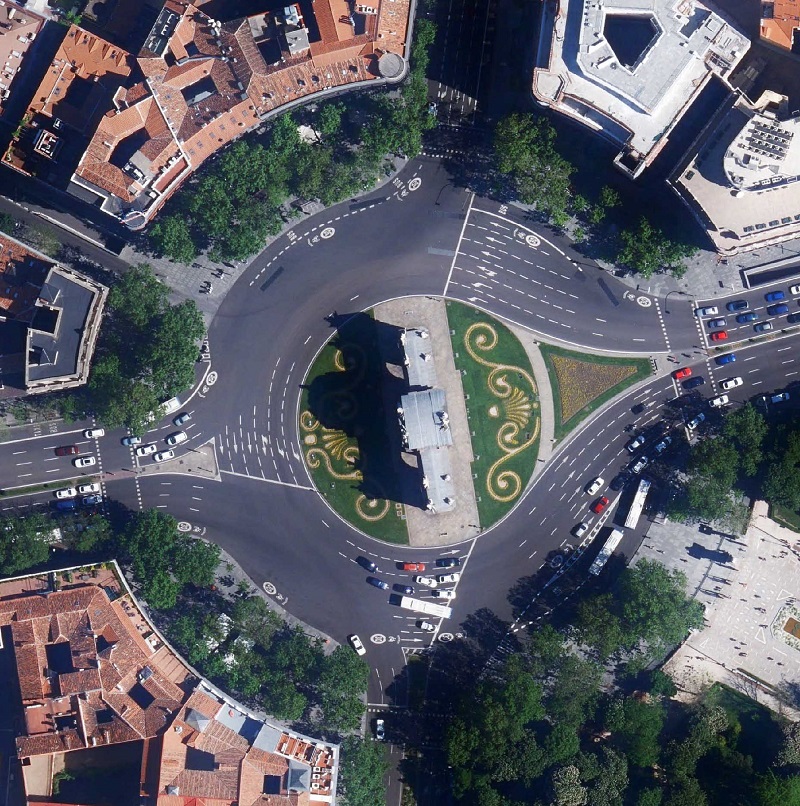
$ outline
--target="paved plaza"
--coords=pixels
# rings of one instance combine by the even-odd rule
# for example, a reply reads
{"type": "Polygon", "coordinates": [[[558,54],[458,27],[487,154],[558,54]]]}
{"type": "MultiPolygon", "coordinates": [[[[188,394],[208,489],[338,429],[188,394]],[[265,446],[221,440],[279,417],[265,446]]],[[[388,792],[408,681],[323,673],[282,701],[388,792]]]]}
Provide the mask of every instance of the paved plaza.
{"type": "Polygon", "coordinates": [[[783,630],[795,614],[800,596],[798,565],[800,561],[800,541],[797,534],[768,519],[766,502],[756,502],[746,534],[742,537],[675,523],[652,524],[633,562],[645,558],[657,561],[685,573],[688,580],[688,592],[706,606],[706,627],[692,634],[665,666],[680,689],[679,698],[690,700],[715,681],[723,682],[778,711],[790,711],[774,694],[788,684],[796,683],[800,669],[800,643],[783,630]]]}

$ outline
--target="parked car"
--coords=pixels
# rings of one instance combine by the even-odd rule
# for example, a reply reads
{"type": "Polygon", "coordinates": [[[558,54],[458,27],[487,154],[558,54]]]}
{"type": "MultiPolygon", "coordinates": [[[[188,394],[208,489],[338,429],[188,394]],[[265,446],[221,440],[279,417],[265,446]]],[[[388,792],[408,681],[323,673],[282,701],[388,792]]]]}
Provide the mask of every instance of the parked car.
{"type": "Polygon", "coordinates": [[[759,323],[754,326],[754,331],[758,333],[770,331],[773,329],[772,323],[768,321],[759,323]]]}
{"type": "Polygon", "coordinates": [[[359,556],[356,560],[357,564],[369,572],[373,573],[377,571],[377,566],[375,562],[363,556],[359,556]]]}
{"type": "Polygon", "coordinates": [[[183,431],[178,431],[166,437],[165,442],[171,446],[175,446],[184,442],[188,440],[188,435],[183,431]]]}
{"type": "Polygon", "coordinates": [[[758,313],[751,311],[747,312],[736,316],[736,321],[741,324],[745,324],[754,321],[758,319],[758,313]]]}
{"type": "Polygon", "coordinates": [[[153,456],[153,460],[157,463],[161,463],[173,459],[175,455],[174,451],[170,450],[165,450],[155,453],[153,456]]]}
{"type": "Polygon", "coordinates": [[[591,481],[586,488],[586,494],[592,495],[599,491],[605,483],[603,477],[598,477],[591,481]]]}
{"type": "Polygon", "coordinates": [[[689,367],[684,367],[678,369],[673,372],[673,377],[677,380],[683,379],[688,377],[692,375],[692,369],[689,367]]]}
{"type": "Polygon", "coordinates": [[[736,357],[735,353],[731,353],[716,357],[715,361],[719,365],[725,365],[736,361],[736,357]]]}
{"type": "Polygon", "coordinates": [[[101,492],[101,484],[94,482],[90,482],[92,483],[83,484],[77,487],[77,492],[82,495],[92,494],[96,494],[101,492]]]}
{"type": "Polygon", "coordinates": [[[789,309],[788,305],[784,303],[781,303],[776,305],[770,306],[767,309],[767,313],[772,316],[777,316],[784,315],[789,313],[789,309]]]}
{"type": "Polygon", "coordinates": [[[695,430],[706,418],[704,413],[700,413],[687,423],[687,428],[690,430],[695,430]]]}
{"type": "Polygon", "coordinates": [[[402,564],[402,570],[409,571],[424,571],[426,567],[425,563],[417,562],[407,562],[402,564]]]}
{"type": "Polygon", "coordinates": [[[719,330],[721,331],[716,331],[710,334],[710,339],[715,342],[727,340],[728,338],[728,333],[724,330],[719,330]]]}
{"type": "Polygon", "coordinates": [[[158,446],[154,443],[149,444],[141,446],[136,448],[135,453],[137,457],[143,457],[154,453],[158,450],[158,446]]]}
{"type": "Polygon", "coordinates": [[[609,498],[604,495],[599,498],[592,504],[591,508],[594,513],[599,514],[603,512],[609,503],[609,498]]]}
{"type": "Polygon", "coordinates": [[[714,306],[708,306],[704,307],[701,307],[696,310],[696,314],[701,317],[708,316],[716,316],[719,312],[718,307],[714,306]]]}
{"type": "Polygon", "coordinates": [[[435,588],[437,584],[436,578],[425,576],[415,576],[413,581],[417,584],[425,586],[431,588],[435,588]]]}
{"type": "Polygon", "coordinates": [[[655,445],[654,449],[657,454],[663,453],[672,442],[672,437],[667,435],[659,442],[655,445]]]}
{"type": "Polygon", "coordinates": [[[352,647],[359,656],[366,654],[366,650],[360,639],[358,635],[355,634],[348,636],[348,640],[352,647]]]}
{"type": "Polygon", "coordinates": [[[81,453],[78,447],[74,445],[69,445],[67,446],[61,446],[55,448],[55,455],[60,456],[75,455],[81,453]]]}
{"type": "Polygon", "coordinates": [[[101,495],[90,495],[84,496],[81,500],[81,504],[84,506],[93,506],[97,505],[101,503],[103,499],[101,495]]]}
{"type": "Polygon", "coordinates": [[[128,446],[139,446],[142,442],[142,438],[138,436],[130,436],[124,437],[121,441],[123,445],[128,446]]]}
{"type": "Polygon", "coordinates": [[[172,423],[176,426],[181,426],[185,423],[191,420],[191,414],[187,412],[184,412],[174,418],[172,423]]]}
{"type": "Polygon", "coordinates": [[[452,589],[448,589],[446,590],[433,590],[431,594],[433,597],[442,599],[451,600],[456,598],[456,591],[452,589]]]}
{"type": "Polygon", "coordinates": [[[726,318],[716,318],[708,321],[707,325],[708,325],[709,329],[722,328],[726,327],[726,318]]]}
{"type": "Polygon", "coordinates": [[[456,583],[460,578],[460,573],[455,573],[445,574],[441,574],[437,576],[437,582],[440,584],[445,584],[456,583]]]}
{"type": "Polygon", "coordinates": [[[735,377],[724,380],[721,384],[721,388],[726,391],[736,388],[743,385],[743,379],[740,377],[735,377]]]}
{"type": "Polygon", "coordinates": [[[746,309],[748,306],[748,302],[745,300],[738,300],[727,303],[726,307],[728,311],[734,312],[740,310],[746,309]]]}
{"type": "Polygon", "coordinates": [[[765,300],[768,302],[774,302],[785,299],[785,293],[781,290],[776,290],[765,294],[765,300]]]}
{"type": "Polygon", "coordinates": [[[425,620],[421,620],[416,622],[416,626],[420,629],[426,632],[435,632],[435,626],[431,623],[425,620]]]}
{"type": "Polygon", "coordinates": [[[85,457],[79,457],[71,461],[76,468],[80,468],[92,466],[96,464],[96,460],[94,456],[87,456],[85,457]]]}
{"type": "Polygon", "coordinates": [[[54,491],[56,499],[68,499],[76,497],[78,493],[76,489],[71,487],[54,491]]]}
{"type": "Polygon", "coordinates": [[[775,404],[788,401],[790,398],[790,394],[787,392],[784,392],[773,395],[770,399],[774,405],[775,404]]]}
{"type": "Polygon", "coordinates": [[[633,454],[641,447],[645,444],[646,440],[645,435],[639,435],[626,446],[629,453],[633,454]]]}
{"type": "Polygon", "coordinates": [[[376,739],[379,741],[384,741],[385,737],[385,723],[384,719],[376,719],[375,729],[376,739]]]}
{"type": "Polygon", "coordinates": [[[56,509],[60,511],[73,511],[77,509],[77,501],[74,499],[70,499],[68,500],[61,500],[56,502],[56,509]]]}
{"type": "Polygon", "coordinates": [[[389,584],[386,582],[375,577],[367,577],[366,580],[367,583],[379,589],[384,590],[389,590],[389,584]]]}
{"type": "Polygon", "coordinates": [[[791,286],[790,286],[789,290],[790,294],[795,295],[800,295],[800,284],[796,284],[791,286]]]}
{"type": "Polygon", "coordinates": [[[649,461],[648,457],[642,455],[633,465],[631,468],[632,473],[638,474],[648,465],[649,461]]]}
{"type": "Polygon", "coordinates": [[[728,394],[724,394],[709,400],[709,406],[713,408],[721,407],[730,403],[728,394]]]}
{"type": "Polygon", "coordinates": [[[436,567],[441,568],[447,568],[460,566],[460,558],[456,557],[446,557],[444,558],[437,558],[434,563],[436,567]]]}
{"type": "Polygon", "coordinates": [[[83,434],[85,438],[90,439],[96,439],[104,436],[105,432],[104,428],[92,428],[84,430],[83,434]]]}
{"type": "Polygon", "coordinates": [[[586,522],[581,522],[574,527],[573,533],[576,538],[580,538],[589,530],[589,526],[586,522]]]}

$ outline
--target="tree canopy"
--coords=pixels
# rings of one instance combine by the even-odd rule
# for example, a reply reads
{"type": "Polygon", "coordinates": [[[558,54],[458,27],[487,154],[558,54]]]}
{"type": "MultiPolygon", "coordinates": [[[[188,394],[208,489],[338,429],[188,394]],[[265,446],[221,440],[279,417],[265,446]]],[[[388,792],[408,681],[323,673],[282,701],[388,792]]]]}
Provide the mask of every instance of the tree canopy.
{"type": "Polygon", "coordinates": [[[696,248],[670,239],[659,229],[651,224],[647,217],[642,217],[636,229],[624,230],[620,233],[621,247],[617,256],[617,263],[628,267],[647,278],[660,271],[669,271],[681,277],[685,271],[683,261],[697,252],[696,248]]]}

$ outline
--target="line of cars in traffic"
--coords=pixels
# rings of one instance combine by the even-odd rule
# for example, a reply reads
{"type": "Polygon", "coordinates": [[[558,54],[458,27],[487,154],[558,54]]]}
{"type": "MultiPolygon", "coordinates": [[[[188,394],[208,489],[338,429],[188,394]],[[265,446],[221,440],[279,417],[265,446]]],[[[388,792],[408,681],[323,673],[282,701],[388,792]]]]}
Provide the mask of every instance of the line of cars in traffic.
{"type": "MultiPolygon", "coordinates": [[[[751,304],[746,300],[740,299],[728,302],[725,307],[728,312],[734,315],[737,323],[742,325],[754,323],[753,328],[756,333],[763,333],[773,330],[773,324],[769,321],[758,321],[760,317],[758,311],[748,310],[751,304]]],[[[696,315],[701,318],[708,318],[706,325],[712,331],[709,335],[710,340],[714,342],[724,341],[728,339],[727,320],[724,316],[720,316],[719,306],[704,306],[696,309],[696,315]]],[[[766,311],[767,316],[776,317],[786,315],[789,323],[800,322],[800,312],[791,313],[789,305],[786,301],[787,293],[782,290],[778,289],[763,295],[767,304],[766,311]]],[[[800,283],[789,287],[788,294],[793,297],[800,297],[800,283]]]]}
{"type": "MultiPolygon", "coordinates": [[[[175,453],[172,448],[189,440],[188,434],[183,429],[168,435],[165,439],[168,449],[159,451],[158,443],[143,444],[142,437],[132,435],[122,439],[122,444],[134,448],[135,455],[141,459],[152,454],[154,462],[159,463],[175,458],[175,453]]],[[[191,413],[183,412],[172,419],[173,425],[180,427],[191,420],[191,413]]]]}

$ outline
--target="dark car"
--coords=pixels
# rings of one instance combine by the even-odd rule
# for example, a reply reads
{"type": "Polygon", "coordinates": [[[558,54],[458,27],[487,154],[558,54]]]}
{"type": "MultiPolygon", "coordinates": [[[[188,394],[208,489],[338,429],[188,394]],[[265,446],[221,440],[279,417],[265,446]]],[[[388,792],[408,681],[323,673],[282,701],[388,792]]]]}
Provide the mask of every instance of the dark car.
{"type": "Polygon", "coordinates": [[[781,290],[777,290],[772,292],[765,294],[765,300],[768,302],[774,302],[785,299],[785,293],[781,290]]]}
{"type": "Polygon", "coordinates": [[[75,455],[81,453],[78,447],[74,445],[69,445],[67,446],[62,446],[55,448],[55,455],[60,456],[75,455]]]}
{"type": "Polygon", "coordinates": [[[630,478],[627,474],[621,473],[616,476],[612,480],[609,485],[610,489],[614,491],[620,491],[626,484],[630,478]]]}
{"type": "Polygon", "coordinates": [[[642,403],[640,403],[635,405],[631,408],[631,412],[636,415],[641,414],[645,409],[645,405],[642,403]]]}
{"type": "Polygon", "coordinates": [[[55,506],[58,511],[74,511],[77,507],[77,503],[75,499],[70,499],[68,500],[61,500],[56,502],[55,506]]]}
{"type": "Polygon", "coordinates": [[[736,321],[741,324],[745,324],[754,321],[758,318],[758,313],[750,311],[745,313],[737,315],[736,321]]]}
{"type": "Polygon", "coordinates": [[[367,583],[373,586],[382,590],[388,590],[390,585],[386,582],[375,577],[367,577],[366,579],[367,583]]]}
{"type": "Polygon", "coordinates": [[[736,357],[735,353],[729,353],[724,355],[716,357],[715,362],[719,365],[725,365],[736,361],[736,357]]]}
{"type": "Polygon", "coordinates": [[[393,590],[401,594],[409,596],[413,596],[415,592],[414,586],[405,585],[397,583],[392,586],[393,590]]]}
{"type": "Polygon", "coordinates": [[[746,300],[738,300],[727,303],[726,308],[730,311],[736,311],[745,309],[749,306],[746,300]]]}
{"type": "Polygon", "coordinates": [[[377,567],[375,563],[367,558],[360,555],[356,560],[359,565],[369,572],[373,573],[377,571],[377,567]]]}
{"type": "Polygon", "coordinates": [[[456,557],[449,557],[447,558],[439,558],[435,560],[435,566],[441,568],[447,568],[460,566],[460,558],[456,557]]]}
{"type": "Polygon", "coordinates": [[[84,496],[81,500],[81,504],[85,506],[94,506],[100,504],[103,500],[101,495],[90,495],[84,496]]]}
{"type": "Polygon", "coordinates": [[[692,389],[700,386],[705,384],[705,379],[701,376],[695,376],[685,381],[683,384],[684,389],[692,389]]]}
{"type": "Polygon", "coordinates": [[[774,305],[767,308],[767,313],[772,316],[784,315],[789,313],[789,309],[788,304],[782,303],[780,304],[774,305]]]}

